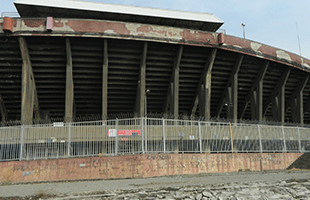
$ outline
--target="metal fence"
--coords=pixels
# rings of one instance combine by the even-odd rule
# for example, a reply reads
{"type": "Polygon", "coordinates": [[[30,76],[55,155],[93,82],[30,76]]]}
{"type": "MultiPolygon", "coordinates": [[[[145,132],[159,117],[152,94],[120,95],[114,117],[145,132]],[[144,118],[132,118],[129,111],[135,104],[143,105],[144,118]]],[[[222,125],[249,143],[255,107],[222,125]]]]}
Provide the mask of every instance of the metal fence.
{"type": "Polygon", "coordinates": [[[132,118],[130,119],[121,119],[100,121],[67,123],[59,122],[48,124],[27,125],[4,127],[0,127],[0,161],[19,160],[26,160],[77,157],[109,155],[138,154],[145,153],[238,153],[287,152],[310,152],[310,128],[299,127],[277,126],[221,122],[194,121],[192,120],[178,120],[151,118],[132,118]]]}

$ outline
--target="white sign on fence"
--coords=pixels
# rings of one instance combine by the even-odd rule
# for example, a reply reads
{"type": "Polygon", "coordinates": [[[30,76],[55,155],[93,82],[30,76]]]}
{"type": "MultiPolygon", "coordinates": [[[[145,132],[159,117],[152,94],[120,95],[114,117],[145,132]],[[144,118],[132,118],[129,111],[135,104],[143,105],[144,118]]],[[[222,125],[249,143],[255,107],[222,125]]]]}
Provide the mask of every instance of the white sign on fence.
{"type": "Polygon", "coordinates": [[[117,130],[115,129],[109,129],[108,132],[108,136],[111,137],[116,137],[117,133],[117,130]]]}

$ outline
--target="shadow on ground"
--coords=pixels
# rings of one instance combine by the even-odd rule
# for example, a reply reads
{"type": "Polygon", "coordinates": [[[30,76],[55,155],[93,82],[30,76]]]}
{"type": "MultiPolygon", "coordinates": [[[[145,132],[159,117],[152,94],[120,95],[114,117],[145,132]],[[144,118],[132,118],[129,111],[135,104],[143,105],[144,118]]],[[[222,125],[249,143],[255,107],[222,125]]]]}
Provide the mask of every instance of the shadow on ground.
{"type": "Polygon", "coordinates": [[[310,169],[310,153],[305,153],[301,156],[286,169],[310,169]]]}

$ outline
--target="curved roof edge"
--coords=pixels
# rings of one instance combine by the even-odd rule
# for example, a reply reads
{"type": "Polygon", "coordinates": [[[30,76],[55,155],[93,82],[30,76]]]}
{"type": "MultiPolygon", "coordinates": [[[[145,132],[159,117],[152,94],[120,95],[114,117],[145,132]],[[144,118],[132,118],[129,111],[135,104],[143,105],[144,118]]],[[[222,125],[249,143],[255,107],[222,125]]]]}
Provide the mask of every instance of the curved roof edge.
{"type": "MultiPolygon", "coordinates": [[[[160,19],[160,25],[166,25],[171,26],[171,22],[163,22],[166,20],[173,20],[180,21],[179,24],[187,23],[188,28],[201,27],[202,30],[215,32],[224,22],[212,14],[181,11],[161,9],[137,7],[133,6],[117,5],[93,2],[89,2],[72,0],[16,0],[14,4],[18,11],[21,17],[44,17],[48,16],[57,17],[65,17],[70,18],[70,15],[75,18],[83,18],[91,16],[97,19],[105,19],[105,15],[98,16],[102,13],[122,15],[123,18],[127,16],[128,17],[126,21],[142,23],[138,18],[139,17],[150,18],[148,21],[154,21],[154,24],[157,24],[156,19],[160,19]],[[52,9],[45,9],[50,8],[52,9]]],[[[116,15],[112,16],[116,20],[121,20],[116,15]]],[[[109,20],[113,20],[109,15],[109,20]]],[[[173,24],[177,24],[177,22],[173,22],[173,24]]]]}
{"type": "Polygon", "coordinates": [[[212,47],[249,55],[281,63],[310,73],[310,60],[293,53],[274,47],[257,42],[233,36],[224,35],[224,40],[221,45],[219,41],[219,33],[214,33],[195,30],[170,27],[165,27],[156,25],[132,23],[128,22],[119,22],[104,20],[69,19],[54,19],[54,27],[52,31],[46,31],[46,18],[37,19],[22,19],[24,18],[13,19],[13,29],[12,33],[5,33],[2,31],[2,25],[3,19],[0,18],[0,36],[43,36],[78,37],[93,37],[104,38],[127,39],[149,41],[179,44],[193,45],[198,46],[212,47]]]}

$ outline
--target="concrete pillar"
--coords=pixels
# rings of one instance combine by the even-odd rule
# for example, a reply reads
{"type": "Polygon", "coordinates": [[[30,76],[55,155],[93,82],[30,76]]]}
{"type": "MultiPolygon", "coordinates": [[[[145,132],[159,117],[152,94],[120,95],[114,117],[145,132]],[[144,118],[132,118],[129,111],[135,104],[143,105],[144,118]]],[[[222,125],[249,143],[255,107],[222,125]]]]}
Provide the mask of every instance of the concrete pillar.
{"type": "Polygon", "coordinates": [[[148,43],[146,42],[144,42],[141,56],[140,65],[139,81],[138,88],[138,99],[136,100],[138,109],[137,110],[138,115],[139,117],[143,117],[145,114],[145,104],[146,92],[145,94],[146,88],[146,62],[148,43]]]}
{"type": "Polygon", "coordinates": [[[237,111],[238,113],[238,72],[236,72],[235,74],[234,72],[231,88],[231,95],[232,109],[231,107],[232,111],[232,118],[234,123],[236,123],[238,118],[237,111]]]}
{"type": "Polygon", "coordinates": [[[259,122],[263,121],[263,79],[261,79],[258,84],[257,89],[256,96],[257,100],[256,111],[257,111],[256,118],[259,122]]]}
{"type": "Polygon", "coordinates": [[[171,108],[171,114],[172,114],[174,119],[178,119],[179,111],[179,78],[180,64],[183,51],[183,46],[179,46],[175,60],[173,70],[173,74],[172,78],[173,86],[172,96],[170,110],[171,108]]]}
{"type": "Polygon", "coordinates": [[[205,64],[205,66],[201,77],[197,89],[194,100],[193,100],[190,113],[191,113],[191,118],[195,115],[198,103],[199,103],[199,115],[205,119],[206,120],[210,119],[210,115],[211,97],[211,84],[212,70],[217,51],[217,49],[212,49],[205,64]]]}
{"type": "Polygon", "coordinates": [[[21,106],[21,119],[22,123],[26,125],[28,124],[32,124],[33,113],[35,112],[35,120],[37,123],[40,119],[40,114],[38,98],[36,88],[35,81],[32,69],[31,62],[27,45],[26,41],[24,37],[19,37],[19,43],[22,60],[22,94],[21,101],[22,99],[21,106]]]}
{"type": "Polygon", "coordinates": [[[107,119],[108,111],[108,40],[106,39],[104,39],[103,50],[103,65],[102,82],[102,119],[105,120],[107,119]]]}
{"type": "Polygon", "coordinates": [[[289,102],[286,105],[286,111],[290,104],[292,117],[293,122],[303,124],[304,122],[304,118],[303,99],[303,92],[305,87],[308,82],[310,76],[307,73],[299,83],[295,89],[294,92],[290,98],[289,102]]]}
{"type": "Polygon", "coordinates": [[[8,119],[8,114],[5,106],[4,101],[1,94],[0,95],[0,110],[2,121],[3,122],[7,121],[8,119]]]}
{"type": "Polygon", "coordinates": [[[284,123],[285,121],[285,84],[282,85],[282,86],[278,88],[278,93],[272,100],[272,111],[274,120],[279,122],[284,123]]]}
{"type": "Polygon", "coordinates": [[[73,74],[72,57],[71,50],[71,46],[70,39],[68,38],[66,38],[66,50],[67,56],[66,75],[66,89],[65,108],[65,123],[68,123],[72,121],[73,119],[73,109],[74,93],[73,74]]]}
{"type": "Polygon", "coordinates": [[[283,123],[284,123],[285,117],[285,86],[291,71],[291,67],[287,67],[281,76],[276,87],[275,88],[264,106],[265,109],[263,113],[264,113],[264,117],[266,113],[269,105],[272,103],[272,106],[273,120],[283,123]]]}
{"type": "Polygon", "coordinates": [[[250,90],[247,95],[243,104],[241,108],[240,117],[241,118],[243,118],[244,115],[249,102],[250,100],[251,102],[251,118],[259,121],[263,121],[263,80],[267,71],[269,65],[269,61],[266,61],[260,70],[250,90]]]}
{"type": "Polygon", "coordinates": [[[238,89],[238,75],[243,59],[244,55],[240,55],[237,59],[230,76],[226,85],[225,91],[224,91],[221,99],[218,105],[216,115],[218,117],[220,117],[221,112],[223,108],[223,106],[228,106],[227,111],[229,111],[228,116],[226,117],[232,118],[233,122],[237,122],[238,116],[238,89]]]}

